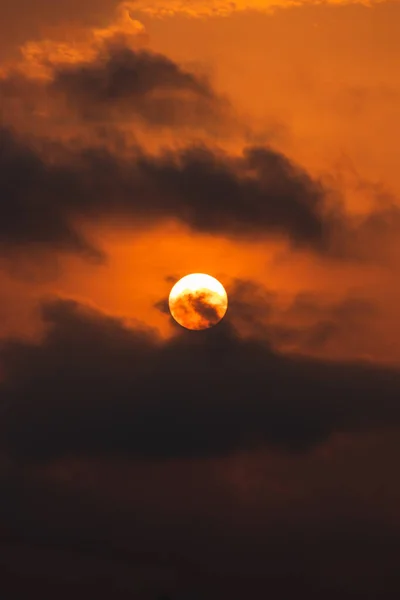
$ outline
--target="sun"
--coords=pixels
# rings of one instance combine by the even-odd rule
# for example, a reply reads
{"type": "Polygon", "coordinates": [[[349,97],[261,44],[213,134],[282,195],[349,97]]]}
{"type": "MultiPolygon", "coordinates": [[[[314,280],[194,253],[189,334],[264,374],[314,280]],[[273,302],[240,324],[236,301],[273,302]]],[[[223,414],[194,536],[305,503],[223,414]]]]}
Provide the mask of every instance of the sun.
{"type": "Polygon", "coordinates": [[[210,275],[199,273],[194,273],[181,278],[173,287],[169,296],[169,307],[172,315],[176,322],[187,329],[196,330],[200,330],[207,329],[217,324],[225,316],[228,306],[228,299],[226,291],[222,284],[216,279],[210,275]]]}

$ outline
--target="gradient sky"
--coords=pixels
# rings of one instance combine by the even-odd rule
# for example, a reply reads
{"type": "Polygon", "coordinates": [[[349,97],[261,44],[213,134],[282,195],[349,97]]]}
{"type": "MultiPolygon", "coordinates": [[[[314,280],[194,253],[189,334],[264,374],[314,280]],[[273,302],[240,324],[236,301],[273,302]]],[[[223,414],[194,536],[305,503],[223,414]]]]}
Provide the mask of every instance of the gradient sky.
{"type": "Polygon", "coordinates": [[[121,3],[114,0],[13,0],[0,7],[0,459],[0,574],[8,593],[20,598],[33,590],[42,598],[124,598],[156,600],[165,593],[173,600],[268,598],[283,600],[299,593],[310,599],[399,598],[400,488],[396,475],[400,450],[400,180],[398,143],[400,138],[400,2],[226,0],[141,0],[121,3]],[[187,332],[174,323],[164,305],[174,281],[191,272],[206,272],[222,281],[229,295],[228,315],[217,327],[203,332],[187,332]]]}

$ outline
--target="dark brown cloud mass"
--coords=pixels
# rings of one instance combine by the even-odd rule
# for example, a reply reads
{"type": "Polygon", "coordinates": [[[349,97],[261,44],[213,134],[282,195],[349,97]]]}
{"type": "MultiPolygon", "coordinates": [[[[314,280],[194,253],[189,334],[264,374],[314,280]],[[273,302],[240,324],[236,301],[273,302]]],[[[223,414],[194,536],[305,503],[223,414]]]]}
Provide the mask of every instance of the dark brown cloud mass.
{"type": "Polygon", "coordinates": [[[174,218],[198,232],[217,234],[240,240],[270,237],[287,238],[294,247],[306,248],[338,258],[364,258],[378,260],[398,230],[400,218],[394,199],[378,204],[369,215],[349,215],[345,213],[343,199],[280,151],[265,145],[245,147],[240,154],[224,151],[204,142],[184,144],[179,150],[164,149],[152,154],[117,128],[117,123],[126,123],[130,116],[158,129],[166,124],[176,132],[181,126],[204,128],[211,124],[227,123],[230,105],[216,94],[208,81],[185,69],[165,56],[104,41],[97,55],[82,62],[49,64],[51,76],[48,83],[11,73],[0,81],[5,102],[17,103],[25,115],[51,113],[53,120],[43,122],[44,131],[28,137],[9,126],[0,130],[0,183],[1,205],[0,243],[4,246],[37,244],[80,253],[97,260],[102,257],[101,248],[94,248],[76,225],[77,221],[96,222],[99,218],[128,219],[134,226],[174,218]],[[50,143],[52,127],[59,127],[63,119],[80,119],[77,136],[70,142],[55,139],[50,143]],[[105,127],[102,141],[92,141],[85,134],[87,124],[94,125],[105,127]],[[71,112],[57,113],[64,97],[71,112]]]}
{"type": "Polygon", "coordinates": [[[319,247],[324,245],[324,234],[330,223],[321,215],[324,190],[304,172],[285,157],[270,148],[248,148],[242,157],[236,158],[204,147],[192,148],[177,152],[167,152],[158,157],[152,157],[137,149],[129,158],[117,156],[105,148],[96,147],[70,151],[55,146],[50,159],[39,152],[32,143],[24,143],[11,131],[3,128],[0,132],[2,151],[0,162],[1,211],[0,240],[5,244],[40,243],[86,253],[97,254],[74,228],[74,219],[85,218],[124,217],[141,222],[175,218],[200,232],[209,232],[248,237],[255,234],[260,236],[277,235],[286,236],[295,243],[319,247]]]}
{"type": "MultiPolygon", "coordinates": [[[[22,595],[31,585],[45,597],[92,594],[100,598],[158,598],[166,589],[173,599],[239,597],[267,589],[280,600],[300,591],[312,599],[325,598],[383,597],[392,598],[397,586],[394,545],[399,531],[391,520],[397,487],[392,476],[397,437],[389,432],[399,424],[400,371],[365,364],[333,363],[281,355],[269,345],[263,321],[268,304],[273,309],[273,296],[252,283],[236,281],[228,320],[205,332],[179,331],[173,339],[163,340],[155,332],[139,324],[127,327],[123,322],[70,300],[54,300],[41,306],[47,331],[37,343],[3,339],[0,354],[3,371],[0,398],[2,406],[1,455],[3,462],[14,467],[0,479],[4,489],[0,501],[6,557],[2,562],[3,588],[22,595]],[[252,325],[251,335],[244,337],[237,330],[244,322],[252,325]]],[[[298,298],[290,310],[297,313],[319,312],[319,319],[339,322],[343,313],[350,328],[357,301],[326,311],[311,298],[298,298]]]]}
{"type": "Polygon", "coordinates": [[[216,92],[206,76],[189,70],[164,55],[141,48],[140,42],[134,43],[138,35],[129,35],[117,29],[115,33],[93,33],[94,40],[79,50],[53,42],[27,49],[25,62],[10,69],[0,78],[0,91],[3,97],[4,114],[12,121],[22,116],[32,127],[32,112],[44,118],[41,134],[64,122],[65,130],[73,123],[79,123],[82,135],[87,129],[102,125],[109,128],[121,127],[126,130],[143,128],[151,133],[173,131],[175,137],[189,131],[204,139],[204,129],[223,137],[233,134],[239,126],[235,112],[229,100],[216,92]]]}
{"type": "Polygon", "coordinates": [[[147,123],[156,126],[169,125],[175,127],[195,125],[204,125],[213,121],[214,125],[225,120],[230,109],[228,102],[218,98],[207,81],[184,69],[165,56],[144,50],[135,51],[127,48],[109,48],[94,61],[70,66],[59,67],[55,69],[50,92],[60,92],[65,95],[72,109],[88,120],[104,119],[125,120],[131,116],[137,115],[147,123]]]}
{"type": "Polygon", "coordinates": [[[217,456],[266,444],[297,451],[307,449],[327,439],[334,432],[365,430],[399,422],[400,375],[397,371],[365,365],[339,364],[280,356],[261,338],[241,339],[228,320],[211,330],[195,334],[187,331],[167,342],[162,342],[151,331],[128,329],[119,321],[84,308],[73,302],[57,301],[44,306],[43,315],[49,328],[42,343],[37,345],[9,341],[2,344],[1,358],[6,378],[2,388],[3,404],[9,406],[2,421],[2,440],[9,452],[26,460],[51,460],[62,456],[123,454],[152,458],[217,456]]]}
{"type": "Polygon", "coordinates": [[[64,250],[72,250],[93,256],[97,256],[97,251],[91,248],[79,234],[70,220],[68,213],[62,205],[62,173],[47,166],[33,150],[20,144],[11,132],[5,129],[0,129],[0,136],[1,153],[0,158],[0,213],[1,217],[0,236],[0,244],[4,250],[11,246],[40,245],[58,248],[64,250]]]}

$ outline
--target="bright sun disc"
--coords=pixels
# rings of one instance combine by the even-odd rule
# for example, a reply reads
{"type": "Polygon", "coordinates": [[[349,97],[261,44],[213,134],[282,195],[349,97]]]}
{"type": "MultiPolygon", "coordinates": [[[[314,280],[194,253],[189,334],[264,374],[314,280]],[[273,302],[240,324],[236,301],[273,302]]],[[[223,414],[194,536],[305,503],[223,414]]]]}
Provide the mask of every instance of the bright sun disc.
{"type": "Polygon", "coordinates": [[[210,275],[199,273],[194,273],[184,277],[177,282],[172,289],[169,296],[169,308],[174,319],[182,326],[188,329],[195,330],[200,330],[209,328],[217,324],[224,316],[227,310],[228,302],[227,294],[222,284],[216,279],[210,275]]]}

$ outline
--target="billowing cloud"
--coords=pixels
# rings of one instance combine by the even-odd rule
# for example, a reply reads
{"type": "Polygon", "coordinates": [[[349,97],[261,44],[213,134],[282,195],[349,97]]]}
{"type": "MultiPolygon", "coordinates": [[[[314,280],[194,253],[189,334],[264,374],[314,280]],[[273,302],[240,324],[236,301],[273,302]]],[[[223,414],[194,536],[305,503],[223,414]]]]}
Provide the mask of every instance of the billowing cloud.
{"type": "Polygon", "coordinates": [[[215,94],[209,83],[184,69],[165,56],[142,50],[135,51],[125,47],[117,47],[100,54],[96,60],[57,69],[53,74],[51,89],[64,95],[73,110],[88,120],[115,120],[120,121],[136,115],[148,124],[158,126],[169,125],[174,127],[213,124],[214,127],[227,118],[230,106],[215,94]]]}
{"type": "Polygon", "coordinates": [[[392,426],[400,421],[398,398],[400,391],[400,372],[393,370],[358,364],[328,363],[278,355],[263,338],[240,338],[233,326],[235,313],[213,329],[195,333],[186,331],[165,342],[154,333],[141,327],[130,329],[118,320],[93,311],[74,302],[58,300],[44,305],[42,313],[48,330],[41,342],[33,345],[22,341],[4,341],[0,355],[6,377],[1,389],[2,404],[8,407],[4,413],[1,426],[3,450],[25,460],[50,460],[61,456],[125,454],[131,456],[155,458],[215,456],[266,445],[270,445],[297,451],[307,449],[325,440],[334,432],[374,429],[384,424],[392,426]]]}
{"type": "MultiPolygon", "coordinates": [[[[53,187],[51,181],[58,178],[56,174],[51,175],[46,166],[35,152],[19,144],[14,138],[11,132],[4,130],[0,130],[0,143],[2,150],[0,161],[0,212],[1,216],[0,237],[0,248],[7,253],[7,248],[28,245],[39,245],[54,247],[64,250],[72,249],[94,259],[100,258],[101,254],[96,249],[92,248],[78,232],[71,222],[63,207],[57,201],[57,196],[62,186],[57,190],[53,187]]],[[[61,184],[60,180],[56,187],[61,184]]]]}
{"type": "Polygon", "coordinates": [[[17,0],[9,5],[3,16],[2,38],[0,42],[0,56],[14,55],[16,46],[20,48],[24,57],[33,64],[43,67],[43,58],[51,57],[58,61],[61,57],[65,61],[72,60],[92,52],[101,40],[122,39],[135,43],[138,37],[146,38],[143,25],[136,19],[131,16],[131,12],[127,6],[117,0],[88,0],[83,4],[78,0],[61,0],[56,4],[48,0],[36,0],[34,4],[27,5],[23,0],[17,0]]]}
{"type": "Polygon", "coordinates": [[[94,60],[99,52],[108,45],[122,46],[134,50],[147,44],[147,35],[144,27],[139,21],[132,19],[127,10],[124,9],[115,21],[105,28],[82,28],[70,39],[68,35],[64,40],[48,38],[49,39],[30,40],[24,43],[20,50],[23,59],[19,64],[19,68],[27,74],[34,77],[51,78],[53,68],[59,65],[72,65],[86,61],[94,60]]]}
{"type": "Polygon", "coordinates": [[[191,148],[176,152],[171,151],[157,157],[147,155],[138,149],[126,158],[116,155],[104,148],[85,148],[76,152],[58,148],[59,160],[53,146],[50,160],[31,144],[24,144],[9,131],[4,129],[0,132],[3,151],[0,158],[0,185],[2,218],[0,228],[0,240],[5,244],[41,243],[82,252],[90,252],[90,245],[81,239],[73,225],[74,219],[97,219],[109,215],[115,218],[123,216],[132,219],[132,223],[151,222],[168,218],[178,219],[197,231],[241,236],[260,235],[285,235],[296,244],[323,247],[325,231],[329,224],[322,215],[323,188],[283,155],[269,148],[250,148],[240,157],[234,157],[205,148],[191,148]]]}
{"type": "Polygon", "coordinates": [[[242,154],[218,151],[212,145],[187,143],[181,150],[164,150],[152,155],[137,145],[125,131],[143,124],[153,132],[167,128],[175,135],[187,128],[194,134],[209,126],[214,133],[227,130],[234,120],[230,104],[215,92],[210,82],[168,58],[135,45],[141,29],[131,15],[129,7],[124,5],[115,26],[92,30],[90,52],[68,52],[39,44],[37,52],[24,50],[29,64],[40,64],[48,70],[44,80],[11,71],[0,80],[6,114],[11,124],[20,119],[36,124],[37,140],[24,142],[23,137],[5,129],[2,133],[4,151],[0,159],[3,219],[0,228],[0,242],[6,247],[29,243],[75,251],[97,259],[101,258],[101,251],[88,241],[77,224],[110,217],[114,219],[127,218],[134,226],[170,219],[178,220],[196,231],[245,239],[269,237],[287,238],[293,246],[309,248],[336,258],[354,257],[377,261],[391,252],[400,220],[395,198],[375,206],[368,215],[346,215],[330,190],[281,152],[265,145],[245,147],[242,154]],[[43,151],[45,135],[52,136],[56,131],[54,146],[43,151]],[[73,145],[57,140],[57,131],[60,137],[72,137],[73,145]],[[17,105],[20,111],[16,119],[12,117],[17,105]],[[65,120],[73,133],[63,126],[65,120]],[[114,135],[117,147],[111,146],[114,135]]]}
{"type": "Polygon", "coordinates": [[[379,260],[398,229],[400,210],[393,205],[363,216],[347,217],[338,203],[332,210],[329,191],[281,153],[270,147],[247,147],[240,157],[203,145],[151,154],[138,147],[129,147],[122,153],[103,145],[70,147],[61,143],[49,144],[39,139],[27,140],[4,127],[0,132],[2,148],[0,159],[1,222],[0,227],[0,243],[5,248],[34,244],[76,252],[98,260],[101,256],[101,248],[95,248],[85,237],[77,223],[92,222],[110,217],[117,221],[122,218],[139,227],[174,218],[199,233],[210,233],[245,240],[275,237],[288,240],[296,247],[309,248],[330,257],[379,260]]]}

